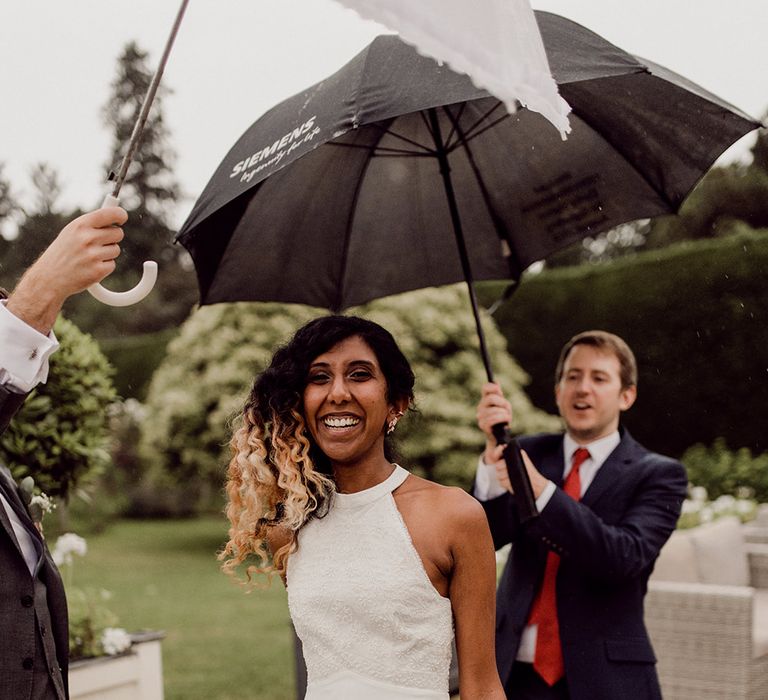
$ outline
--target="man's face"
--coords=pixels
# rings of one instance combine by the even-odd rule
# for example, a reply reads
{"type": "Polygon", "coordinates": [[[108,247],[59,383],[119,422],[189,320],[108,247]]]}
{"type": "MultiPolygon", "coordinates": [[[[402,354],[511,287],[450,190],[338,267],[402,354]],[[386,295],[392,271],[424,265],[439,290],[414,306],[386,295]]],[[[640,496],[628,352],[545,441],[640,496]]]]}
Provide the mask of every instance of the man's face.
{"type": "Polygon", "coordinates": [[[636,395],[636,386],[622,388],[620,377],[620,362],[613,352],[582,344],[574,346],[566,358],[561,379],[555,387],[556,402],[569,434],[578,442],[583,444],[603,437],[618,429],[620,413],[633,405],[636,395]]]}

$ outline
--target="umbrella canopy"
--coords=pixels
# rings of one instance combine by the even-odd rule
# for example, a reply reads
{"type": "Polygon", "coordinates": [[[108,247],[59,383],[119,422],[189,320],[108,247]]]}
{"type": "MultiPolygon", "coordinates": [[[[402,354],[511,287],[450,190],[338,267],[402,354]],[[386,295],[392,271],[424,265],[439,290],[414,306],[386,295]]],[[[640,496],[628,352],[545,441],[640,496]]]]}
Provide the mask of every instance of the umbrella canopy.
{"type": "Polygon", "coordinates": [[[297,302],[339,310],[390,294],[460,281],[465,278],[453,238],[453,222],[436,156],[444,154],[464,227],[469,259],[476,279],[516,278],[528,265],[573,242],[630,220],[673,212],[720,153],[759,123],[696,85],[656,64],[630,55],[581,26],[554,14],[537,12],[537,18],[553,75],[571,108],[571,134],[565,143],[542,115],[523,109],[510,116],[499,101],[464,77],[418,53],[395,36],[379,37],[334,75],[273,108],[250,127],[230,151],[199,198],[177,238],[193,254],[203,303],[252,300],[297,302]]]}
{"type": "Polygon", "coordinates": [[[509,112],[514,114],[519,104],[544,115],[564,134],[569,130],[567,118],[568,104],[558,95],[556,85],[551,75],[539,30],[529,0],[483,0],[480,5],[458,0],[337,0],[342,4],[353,9],[361,16],[381,23],[393,30],[406,42],[415,46],[420,53],[446,63],[456,71],[467,74],[476,85],[487,90],[502,101],[509,112]]]}

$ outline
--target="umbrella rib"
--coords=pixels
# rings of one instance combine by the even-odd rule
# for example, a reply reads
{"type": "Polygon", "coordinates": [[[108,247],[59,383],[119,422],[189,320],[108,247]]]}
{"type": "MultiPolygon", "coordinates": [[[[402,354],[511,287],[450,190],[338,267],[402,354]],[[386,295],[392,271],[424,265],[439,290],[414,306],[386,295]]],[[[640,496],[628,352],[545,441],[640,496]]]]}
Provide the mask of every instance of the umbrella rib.
{"type": "Polygon", "coordinates": [[[513,246],[510,234],[503,221],[496,210],[492,201],[485,182],[475,160],[474,155],[469,146],[469,139],[463,134],[458,121],[450,111],[444,108],[457,134],[457,146],[463,147],[481,193],[485,205],[498,236],[500,240],[507,243],[508,261],[510,269],[510,276],[517,281],[517,277],[522,268],[513,246]]]}
{"type": "MultiPolygon", "coordinates": [[[[468,102],[462,102],[460,106],[458,115],[456,115],[455,122],[451,119],[452,123],[452,127],[444,142],[447,150],[450,151],[452,146],[451,145],[451,141],[456,133],[456,128],[455,123],[459,122],[462,116],[468,102]]],[[[444,105],[443,109],[448,113],[448,107],[444,105]]]]}
{"type": "Polygon", "coordinates": [[[510,116],[507,112],[501,116],[478,131],[473,134],[471,128],[465,135],[465,141],[467,142],[474,139],[478,137],[484,133],[488,130],[493,128],[499,123],[510,116]]]}
{"type": "Polygon", "coordinates": [[[435,152],[422,144],[414,140],[392,131],[388,127],[383,127],[378,124],[369,125],[380,129],[383,133],[405,142],[420,150],[421,152],[432,155],[435,152]]]}
{"type": "Polygon", "coordinates": [[[392,155],[394,156],[427,157],[431,157],[432,153],[411,151],[404,149],[400,149],[389,147],[380,147],[367,145],[337,142],[329,142],[325,145],[348,148],[352,148],[369,151],[378,156],[392,155]]]}
{"type": "MultiPolygon", "coordinates": [[[[485,128],[477,134],[473,133],[475,129],[476,129],[484,122],[501,106],[501,102],[496,102],[491,108],[478,118],[479,119],[464,132],[464,140],[469,140],[482,133],[488,128],[491,128],[497,124],[501,120],[509,116],[506,112],[498,119],[485,128]]],[[[451,144],[452,149],[456,144],[451,144]]],[[[454,130],[450,133],[453,134],[454,130]]],[[[449,142],[450,138],[446,141],[449,142]]]]}

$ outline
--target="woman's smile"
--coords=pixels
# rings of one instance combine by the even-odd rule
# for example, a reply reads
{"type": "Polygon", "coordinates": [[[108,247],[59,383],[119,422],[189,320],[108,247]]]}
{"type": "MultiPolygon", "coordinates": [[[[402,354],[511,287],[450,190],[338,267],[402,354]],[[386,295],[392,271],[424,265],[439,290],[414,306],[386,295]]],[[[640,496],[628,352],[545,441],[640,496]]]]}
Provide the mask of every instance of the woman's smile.
{"type": "Polygon", "coordinates": [[[333,464],[353,464],[370,460],[384,460],[383,447],[385,426],[396,410],[388,400],[387,383],[374,352],[359,336],[351,336],[316,358],[310,365],[303,397],[305,418],[312,436],[319,447],[333,464]]]}
{"type": "Polygon", "coordinates": [[[326,428],[334,430],[343,430],[352,428],[360,424],[360,418],[350,415],[327,415],[322,418],[321,421],[326,428]]]}

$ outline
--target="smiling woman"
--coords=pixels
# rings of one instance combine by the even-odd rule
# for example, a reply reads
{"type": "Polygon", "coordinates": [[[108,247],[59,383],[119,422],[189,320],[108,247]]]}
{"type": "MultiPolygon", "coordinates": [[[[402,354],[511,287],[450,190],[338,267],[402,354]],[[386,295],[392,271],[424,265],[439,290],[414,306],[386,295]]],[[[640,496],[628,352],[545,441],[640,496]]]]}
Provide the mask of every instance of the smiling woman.
{"type": "Polygon", "coordinates": [[[232,574],[252,556],[257,562],[249,567],[246,575],[279,573],[286,584],[292,619],[302,643],[308,672],[307,700],[366,698],[370,700],[447,699],[451,642],[455,632],[462,698],[504,699],[494,661],[495,556],[488,526],[481,506],[465,492],[420,479],[393,462],[392,432],[413,401],[414,374],[390,333],[377,324],[357,317],[327,316],[306,324],[275,354],[268,368],[256,378],[243,410],[242,423],[233,435],[227,487],[230,539],[221,555],[224,571],[232,574]]]}

